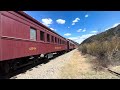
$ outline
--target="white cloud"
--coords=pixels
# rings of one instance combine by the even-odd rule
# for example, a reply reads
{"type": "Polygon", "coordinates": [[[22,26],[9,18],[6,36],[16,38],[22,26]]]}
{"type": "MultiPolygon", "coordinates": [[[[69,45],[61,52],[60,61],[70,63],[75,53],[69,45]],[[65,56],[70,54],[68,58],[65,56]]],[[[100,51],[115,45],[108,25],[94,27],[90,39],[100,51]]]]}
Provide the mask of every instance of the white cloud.
{"type": "Polygon", "coordinates": [[[69,26],[68,28],[70,28],[69,26]]]}
{"type": "Polygon", "coordinates": [[[114,25],[105,29],[106,30],[113,28],[119,25],[120,23],[115,23],[114,25]]]}
{"type": "Polygon", "coordinates": [[[85,32],[86,30],[86,29],[85,27],[82,31],[82,29],[78,29],[77,32],[85,32]]]}
{"type": "Polygon", "coordinates": [[[66,21],[62,19],[58,19],[55,21],[59,24],[65,24],[66,21]]]}
{"type": "Polygon", "coordinates": [[[84,32],[86,31],[86,28],[85,28],[81,31],[84,32]]]}
{"type": "Polygon", "coordinates": [[[80,30],[77,30],[77,32],[81,32],[82,29],[78,29],[80,30]]]}
{"type": "Polygon", "coordinates": [[[89,37],[93,35],[96,35],[91,33],[89,34],[87,34],[79,36],[74,37],[70,37],[68,38],[80,44],[82,42],[89,37]]]}
{"type": "Polygon", "coordinates": [[[96,30],[90,32],[95,34],[99,31],[96,30]]]}
{"type": "Polygon", "coordinates": [[[70,36],[71,34],[72,33],[68,33],[64,34],[64,36],[70,36]]]}
{"type": "Polygon", "coordinates": [[[119,25],[120,23],[117,23],[113,25],[112,28],[113,28],[119,25]]]}
{"type": "Polygon", "coordinates": [[[88,17],[88,15],[85,15],[85,17],[88,17]]]}
{"type": "Polygon", "coordinates": [[[81,32],[85,32],[86,30],[85,29],[81,32]]]}
{"type": "Polygon", "coordinates": [[[45,18],[43,19],[42,20],[43,24],[47,26],[50,26],[51,23],[52,25],[53,21],[51,18],[45,18]]]}
{"type": "Polygon", "coordinates": [[[111,28],[110,26],[109,28],[107,28],[103,31],[105,31],[111,28]]]}
{"type": "Polygon", "coordinates": [[[75,23],[79,21],[81,19],[77,18],[74,20],[72,21],[75,22],[75,23]]]}
{"type": "Polygon", "coordinates": [[[74,24],[80,20],[80,19],[81,18],[76,18],[76,19],[72,21],[72,25],[76,25],[74,24]]]}
{"type": "Polygon", "coordinates": [[[75,23],[72,23],[72,25],[75,25],[75,23]]]}
{"type": "Polygon", "coordinates": [[[51,30],[56,31],[56,29],[50,28],[51,30]]]}

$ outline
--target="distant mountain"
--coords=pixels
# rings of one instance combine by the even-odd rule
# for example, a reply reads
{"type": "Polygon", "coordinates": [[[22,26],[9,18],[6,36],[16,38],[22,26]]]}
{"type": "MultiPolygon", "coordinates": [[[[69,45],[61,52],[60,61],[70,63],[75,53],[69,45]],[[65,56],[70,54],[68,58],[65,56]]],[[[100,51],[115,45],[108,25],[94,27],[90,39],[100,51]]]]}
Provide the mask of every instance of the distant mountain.
{"type": "Polygon", "coordinates": [[[120,37],[120,23],[119,25],[113,28],[111,28],[104,32],[100,33],[96,35],[94,35],[90,37],[83,41],[80,45],[86,43],[90,43],[96,41],[106,41],[107,39],[107,41],[111,40],[113,36],[115,36],[120,37]]]}

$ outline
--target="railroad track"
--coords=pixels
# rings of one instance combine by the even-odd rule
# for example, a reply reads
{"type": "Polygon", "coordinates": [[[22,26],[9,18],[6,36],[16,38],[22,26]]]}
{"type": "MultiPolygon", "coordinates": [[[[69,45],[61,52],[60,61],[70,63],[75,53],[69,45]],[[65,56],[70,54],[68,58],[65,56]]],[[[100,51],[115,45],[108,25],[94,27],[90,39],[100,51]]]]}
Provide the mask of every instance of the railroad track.
{"type": "MultiPolygon", "coordinates": [[[[48,63],[49,61],[61,55],[56,55],[53,58],[50,58],[50,59],[45,59],[38,62],[38,63],[35,64],[31,64],[17,69],[17,70],[11,71],[8,74],[2,74],[0,73],[0,79],[10,79],[10,78],[15,79],[16,77],[15,76],[22,73],[25,73],[27,70],[31,70],[33,67],[37,67],[39,65],[48,63]]],[[[62,54],[61,54],[62,55],[62,54]]]]}
{"type": "Polygon", "coordinates": [[[120,73],[119,73],[108,68],[107,69],[108,71],[113,74],[119,77],[120,77],[120,73]]]}
{"type": "Polygon", "coordinates": [[[14,80],[14,76],[15,76],[21,73],[24,73],[28,70],[32,69],[32,68],[37,66],[38,65],[43,63],[39,62],[37,63],[33,65],[33,64],[22,67],[16,70],[11,71],[7,74],[1,74],[0,72],[0,79],[9,79],[13,77],[14,80]]]}

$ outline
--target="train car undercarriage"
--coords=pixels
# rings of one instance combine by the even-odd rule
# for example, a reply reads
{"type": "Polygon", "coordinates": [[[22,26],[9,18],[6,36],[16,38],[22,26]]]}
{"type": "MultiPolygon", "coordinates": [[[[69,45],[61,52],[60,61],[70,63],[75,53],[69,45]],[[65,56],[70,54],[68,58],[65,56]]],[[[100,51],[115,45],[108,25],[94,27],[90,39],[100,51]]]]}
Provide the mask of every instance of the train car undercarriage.
{"type": "Polygon", "coordinates": [[[16,70],[20,68],[31,64],[35,64],[40,62],[44,62],[44,60],[47,60],[55,57],[63,54],[69,51],[63,50],[63,51],[59,51],[45,54],[36,55],[25,57],[15,59],[11,60],[7,60],[3,61],[0,62],[0,71],[2,74],[6,74],[10,72],[11,71],[16,70]]]}

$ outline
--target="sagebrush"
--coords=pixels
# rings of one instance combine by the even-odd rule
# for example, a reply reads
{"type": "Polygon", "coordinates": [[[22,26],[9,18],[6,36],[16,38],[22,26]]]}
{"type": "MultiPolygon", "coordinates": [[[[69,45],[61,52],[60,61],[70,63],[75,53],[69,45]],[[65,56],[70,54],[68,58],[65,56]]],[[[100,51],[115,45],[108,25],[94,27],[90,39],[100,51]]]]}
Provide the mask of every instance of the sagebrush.
{"type": "Polygon", "coordinates": [[[106,66],[109,64],[113,64],[113,62],[119,62],[120,60],[120,38],[118,37],[114,37],[110,40],[100,42],[102,41],[96,41],[89,43],[81,44],[79,48],[80,51],[84,54],[89,54],[97,57],[99,61],[100,60],[103,64],[104,62],[105,67],[106,66]]]}

